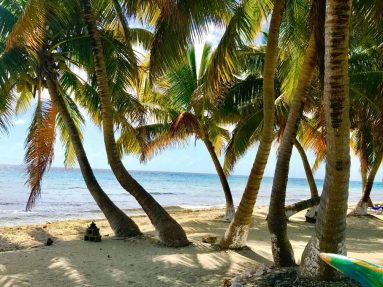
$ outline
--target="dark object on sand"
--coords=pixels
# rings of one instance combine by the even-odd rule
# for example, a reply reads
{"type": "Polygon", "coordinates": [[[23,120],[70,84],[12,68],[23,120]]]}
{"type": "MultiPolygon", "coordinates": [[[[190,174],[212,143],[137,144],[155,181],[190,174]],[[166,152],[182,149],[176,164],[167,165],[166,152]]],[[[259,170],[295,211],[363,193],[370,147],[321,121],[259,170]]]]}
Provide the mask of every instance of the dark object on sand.
{"type": "Polygon", "coordinates": [[[207,237],[203,237],[202,240],[203,243],[215,244],[217,241],[217,236],[205,236],[207,237]]]}
{"type": "Polygon", "coordinates": [[[53,244],[53,240],[50,238],[48,238],[46,244],[44,245],[49,246],[51,246],[53,244]]]}
{"type": "Polygon", "coordinates": [[[89,227],[88,225],[88,227],[85,234],[84,239],[86,241],[100,242],[101,240],[101,236],[99,232],[99,227],[98,229],[96,225],[93,221],[89,227]]]}

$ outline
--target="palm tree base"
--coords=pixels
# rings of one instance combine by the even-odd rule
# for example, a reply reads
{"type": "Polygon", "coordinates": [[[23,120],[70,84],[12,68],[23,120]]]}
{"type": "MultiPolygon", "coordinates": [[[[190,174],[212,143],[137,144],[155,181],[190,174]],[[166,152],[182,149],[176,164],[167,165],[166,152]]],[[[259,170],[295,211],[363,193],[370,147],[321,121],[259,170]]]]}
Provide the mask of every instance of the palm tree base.
{"type": "MultiPolygon", "coordinates": [[[[317,280],[327,280],[331,281],[339,279],[341,277],[340,273],[333,268],[326,264],[319,256],[321,252],[320,250],[318,238],[314,235],[306,246],[303,252],[301,261],[300,272],[300,277],[305,278],[309,278],[317,280]]],[[[344,242],[342,243],[336,252],[332,252],[337,254],[346,255],[346,250],[344,242]]]]}
{"type": "Polygon", "coordinates": [[[137,236],[142,235],[142,234],[139,228],[133,220],[128,217],[125,213],[118,209],[111,214],[108,215],[107,219],[116,237],[133,237],[137,236]]]}
{"type": "Polygon", "coordinates": [[[306,222],[311,223],[316,223],[319,208],[319,204],[308,209],[305,215],[305,218],[306,222]]]}
{"type": "Polygon", "coordinates": [[[223,221],[226,222],[230,223],[234,218],[235,214],[235,207],[233,205],[229,205],[231,206],[226,207],[226,211],[224,217],[223,216],[223,221]]]}
{"type": "Polygon", "coordinates": [[[348,215],[349,216],[364,216],[368,215],[368,202],[360,201],[359,201],[357,205],[355,207],[348,215]]]}
{"type": "Polygon", "coordinates": [[[163,219],[160,223],[155,225],[155,227],[158,233],[159,238],[162,244],[169,247],[184,247],[190,245],[190,243],[188,240],[185,232],[179,224],[169,216],[169,217],[166,221],[166,223],[163,219]]]}
{"type": "Polygon", "coordinates": [[[250,227],[249,225],[240,225],[235,223],[235,221],[232,221],[229,226],[224,235],[224,236],[219,244],[221,248],[226,249],[241,249],[247,246],[246,245],[246,244],[250,227]]]}
{"type": "Polygon", "coordinates": [[[278,236],[274,234],[271,234],[271,244],[274,261],[274,264],[278,267],[291,267],[296,266],[294,254],[290,241],[288,240],[286,231],[284,235],[281,234],[278,236]]]}

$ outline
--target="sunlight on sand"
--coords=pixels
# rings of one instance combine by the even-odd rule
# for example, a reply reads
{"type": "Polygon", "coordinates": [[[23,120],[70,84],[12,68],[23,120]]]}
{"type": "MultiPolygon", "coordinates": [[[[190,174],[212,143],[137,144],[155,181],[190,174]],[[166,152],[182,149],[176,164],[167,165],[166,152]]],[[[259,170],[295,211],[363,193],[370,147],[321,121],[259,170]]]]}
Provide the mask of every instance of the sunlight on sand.
{"type": "MultiPolygon", "coordinates": [[[[72,286],[176,286],[206,287],[213,286],[221,286],[224,279],[233,277],[240,272],[254,267],[261,263],[271,264],[270,240],[266,219],[267,208],[256,207],[254,219],[248,242],[249,248],[239,251],[225,251],[201,242],[202,237],[209,235],[221,237],[228,224],[221,222],[222,210],[186,211],[178,211],[171,214],[184,226],[192,246],[174,249],[159,245],[154,236],[155,232],[148,219],[144,217],[133,217],[134,221],[147,232],[145,238],[131,238],[123,240],[115,240],[105,220],[96,221],[103,236],[102,243],[89,243],[82,240],[83,233],[89,221],[82,220],[50,223],[42,226],[31,226],[7,228],[0,228],[0,250],[9,250],[9,252],[0,252],[0,287],[27,286],[53,286],[57,287],[72,286]],[[53,246],[43,246],[48,237],[54,240],[53,246]]],[[[348,218],[347,244],[349,256],[364,259],[377,264],[383,265],[383,240],[382,236],[383,224],[382,218],[348,218]]],[[[289,237],[294,247],[295,255],[298,262],[305,245],[314,231],[314,225],[304,223],[304,212],[292,217],[288,227],[289,237]]]]}

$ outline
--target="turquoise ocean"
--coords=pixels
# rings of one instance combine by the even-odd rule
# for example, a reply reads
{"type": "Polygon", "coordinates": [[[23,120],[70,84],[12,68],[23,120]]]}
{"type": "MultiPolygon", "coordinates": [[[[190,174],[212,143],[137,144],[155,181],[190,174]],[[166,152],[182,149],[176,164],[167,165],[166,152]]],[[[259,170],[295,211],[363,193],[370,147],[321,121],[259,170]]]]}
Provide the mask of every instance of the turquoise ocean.
{"type": "MultiPolygon", "coordinates": [[[[28,188],[25,184],[26,174],[23,166],[12,166],[0,165],[0,226],[11,226],[29,224],[39,224],[57,220],[80,219],[94,219],[103,217],[85,185],[79,169],[51,168],[44,178],[41,196],[32,211],[26,212],[25,207],[28,196],[28,188]]],[[[164,206],[194,209],[217,207],[224,207],[224,196],[217,176],[213,174],[206,174],[167,172],[131,171],[132,176],[164,206]]],[[[95,174],[100,184],[113,201],[129,215],[142,214],[138,204],[130,194],[120,187],[113,174],[110,170],[96,170],[95,174]]],[[[288,183],[287,194],[287,202],[290,203],[309,198],[310,193],[309,188],[305,179],[290,178],[288,183]]],[[[230,176],[229,181],[236,206],[246,185],[247,176],[230,176]]],[[[269,205],[272,179],[267,177],[263,180],[256,205],[269,205]]],[[[351,181],[349,202],[356,203],[361,195],[361,182],[351,181]]],[[[375,183],[373,193],[373,201],[383,202],[383,183],[375,183]]],[[[323,180],[317,180],[318,190],[322,190],[323,180]]]]}

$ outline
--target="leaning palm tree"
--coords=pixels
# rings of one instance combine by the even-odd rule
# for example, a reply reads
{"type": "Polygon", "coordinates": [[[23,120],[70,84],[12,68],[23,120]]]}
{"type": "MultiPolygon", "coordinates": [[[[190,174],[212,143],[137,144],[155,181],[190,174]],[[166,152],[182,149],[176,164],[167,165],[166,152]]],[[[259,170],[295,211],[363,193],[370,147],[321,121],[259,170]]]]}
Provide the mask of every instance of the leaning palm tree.
{"type": "Polygon", "coordinates": [[[350,72],[351,115],[351,127],[352,131],[351,142],[351,146],[355,153],[359,157],[361,165],[362,183],[362,196],[350,215],[366,215],[372,189],[375,177],[382,161],[383,154],[381,146],[383,138],[381,137],[382,115],[382,110],[383,104],[381,99],[383,83],[383,77],[381,55],[380,47],[374,46],[361,51],[359,47],[352,47],[350,59],[350,72]]]}
{"type": "Polygon", "coordinates": [[[352,132],[352,138],[354,150],[357,155],[358,153],[360,157],[366,157],[366,177],[364,182],[362,186],[362,195],[360,199],[353,210],[351,211],[349,215],[360,216],[367,215],[367,210],[371,193],[376,175],[381,165],[383,158],[382,143],[380,138],[376,140],[376,131],[366,130],[358,130],[352,132]],[[369,134],[369,138],[368,147],[364,148],[363,141],[369,134]]]}
{"type": "MultiPolygon", "coordinates": [[[[57,43],[66,42],[68,35],[62,35],[57,38],[52,37],[53,32],[59,33],[67,30],[49,17],[49,21],[44,17],[45,13],[52,12],[52,7],[59,8],[60,4],[53,1],[36,1],[29,2],[23,12],[8,30],[6,50],[0,57],[0,68],[2,93],[6,95],[20,92],[16,105],[16,109],[28,108],[31,98],[37,95],[36,110],[26,143],[27,152],[26,157],[27,169],[29,176],[28,183],[31,188],[31,194],[26,209],[30,209],[41,192],[41,184],[44,174],[51,164],[53,159],[56,127],[60,128],[63,140],[67,149],[67,160],[75,154],[87,187],[117,236],[130,236],[139,235],[140,231],[135,223],[113,203],[99,185],[94,175],[83,147],[79,124],[81,118],[74,103],[69,96],[69,91],[63,84],[68,83],[67,78],[77,79],[76,75],[66,66],[69,58],[63,58],[57,43]],[[48,89],[52,101],[42,101],[41,94],[43,89],[48,89]],[[61,73],[57,72],[58,66],[66,67],[61,73]],[[36,35],[37,39],[31,38],[31,34],[36,35]]],[[[59,15],[55,15],[56,20],[60,19],[59,15]]]]}
{"type": "MultiPolygon", "coordinates": [[[[155,99],[150,101],[159,103],[163,113],[168,115],[166,118],[147,126],[142,126],[138,128],[140,134],[147,132],[148,141],[142,151],[141,161],[145,161],[153,154],[166,148],[171,145],[187,141],[189,137],[194,135],[196,138],[202,140],[206,147],[213,162],[220,180],[224,193],[226,201],[226,210],[223,221],[230,222],[235,214],[234,204],[228,181],[218,157],[225,143],[229,137],[229,131],[218,125],[215,120],[215,116],[219,110],[215,102],[212,102],[210,98],[206,96],[204,85],[205,72],[209,62],[211,47],[209,44],[205,44],[203,48],[202,55],[200,61],[196,57],[196,52],[194,47],[190,48],[186,59],[168,73],[165,93],[159,98],[155,94],[155,99]],[[153,133],[155,128],[159,133],[153,133]]],[[[119,141],[124,146],[129,146],[131,138],[121,136],[129,142],[119,141]]]]}
{"type": "Polygon", "coordinates": [[[104,139],[108,160],[114,174],[122,187],[132,194],[136,199],[149,217],[159,234],[160,239],[165,245],[177,247],[178,246],[184,246],[189,244],[185,233],[183,229],[151,195],[134,179],[125,168],[121,160],[118,148],[115,139],[113,118],[112,95],[108,81],[107,70],[104,56],[104,52],[99,29],[94,15],[93,8],[89,0],[81,0],[82,9],[84,16],[84,21],[86,25],[92,48],[98,89],[99,91],[102,116],[102,123],[104,139]]]}
{"type": "MultiPolygon", "coordinates": [[[[290,104],[289,114],[278,151],[278,156],[273,181],[273,185],[271,195],[268,222],[268,226],[271,236],[272,250],[274,259],[274,263],[278,266],[291,266],[295,265],[295,260],[293,250],[287,236],[287,220],[284,209],[285,205],[286,190],[288,179],[289,165],[293,147],[297,135],[299,123],[302,116],[303,110],[310,87],[314,76],[315,68],[317,64],[317,51],[318,41],[315,37],[315,32],[311,32],[311,36],[308,42],[296,89],[290,104]]],[[[325,1],[313,1],[313,10],[320,11],[325,5],[325,1]]],[[[321,31],[320,22],[322,17],[316,13],[317,18],[315,22],[319,26],[313,28],[321,31]]]]}
{"type": "Polygon", "coordinates": [[[257,153],[245,190],[235,216],[221,241],[220,245],[225,248],[238,248],[243,247],[246,243],[254,205],[256,200],[263,174],[267,161],[273,139],[274,115],[274,99],[275,101],[274,86],[275,75],[278,58],[278,41],[281,22],[285,4],[283,0],[275,2],[270,24],[265,60],[263,76],[263,125],[262,134],[259,147],[257,153]]]}
{"type": "Polygon", "coordinates": [[[301,275],[305,277],[332,279],[336,275],[335,271],[320,260],[319,253],[324,252],[342,254],[346,253],[345,242],[346,219],[350,164],[350,153],[349,138],[350,134],[349,103],[348,55],[349,47],[349,23],[351,12],[351,1],[338,1],[328,0],[326,8],[325,35],[324,103],[324,111],[326,122],[327,161],[325,178],[315,230],[315,234],[309,242],[304,251],[302,257],[301,275]],[[336,35],[342,35],[341,39],[336,35]]]}

